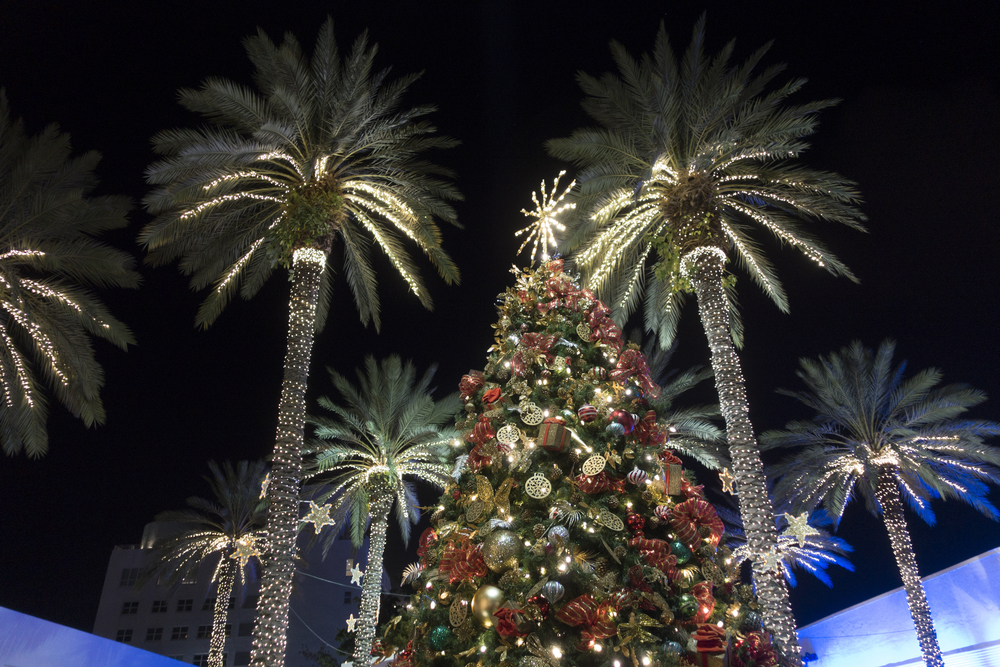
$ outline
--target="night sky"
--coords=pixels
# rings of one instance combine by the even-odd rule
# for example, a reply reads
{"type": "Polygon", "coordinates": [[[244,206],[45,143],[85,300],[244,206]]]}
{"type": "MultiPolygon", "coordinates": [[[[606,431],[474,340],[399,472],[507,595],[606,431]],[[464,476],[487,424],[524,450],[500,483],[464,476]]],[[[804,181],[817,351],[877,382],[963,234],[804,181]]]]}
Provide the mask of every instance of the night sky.
{"type": "MultiPolygon", "coordinates": [[[[176,103],[176,90],[215,75],[250,84],[250,68],[240,41],[260,27],[274,39],[291,30],[309,50],[324,18],[332,13],[342,50],[364,29],[381,45],[377,63],[397,74],[425,70],[406,98],[409,104],[436,103],[435,124],[463,145],[432,157],[455,171],[466,200],[457,206],[464,230],[446,228],[444,245],[463,271],[461,286],[448,289],[424,260],[423,265],[437,310],[425,313],[387,262],[379,263],[383,331],[362,327],[346,286],[339,280],[332,315],[315,345],[310,399],[333,392],[325,367],[351,372],[365,354],[411,357],[421,369],[437,361],[439,394],[454,391],[463,372],[483,367],[495,320],[494,297],[510,285],[520,229],[532,190],[567,166],[545,155],[543,141],[587,124],[574,72],[597,74],[614,69],[607,43],[617,38],[634,54],[650,50],[659,21],[665,21],[676,49],[686,47],[694,20],[707,8],[709,52],[735,37],[740,61],[769,39],[776,43],[764,63],[788,62],[787,75],[811,79],[794,102],[839,96],[844,102],[826,112],[804,162],[857,180],[865,197],[870,234],[820,224],[813,228],[863,282],[835,279],[797,253],[769,241],[766,245],[790,296],[792,314],[782,314],[741,274],[739,286],[747,337],[742,356],[754,424],[759,431],[810,415],[794,400],[773,394],[776,387],[797,388],[797,358],[831,352],[858,337],[871,347],[892,336],[913,370],[940,366],[947,382],[965,382],[995,397],[971,414],[1000,421],[1000,347],[995,343],[1000,307],[995,274],[1000,145],[995,3],[968,1],[945,8],[943,3],[631,3],[459,2],[107,3],[33,1],[4,3],[0,32],[0,80],[15,115],[25,119],[32,134],[54,121],[72,136],[75,151],[100,150],[101,193],[126,194],[138,203],[147,190],[142,173],[153,158],[149,138],[159,130],[201,123],[176,103]]],[[[102,294],[116,315],[132,327],[139,344],[126,353],[99,341],[99,357],[106,371],[106,425],[89,431],[56,404],[49,411],[50,452],[40,460],[0,458],[0,605],[90,632],[111,550],[117,544],[138,543],[144,525],[160,511],[179,508],[190,494],[207,495],[206,461],[264,457],[272,450],[287,319],[287,282],[279,272],[252,302],[234,301],[209,331],[194,330],[194,314],[204,294],[193,294],[175,267],[143,268],[142,289],[102,294]]],[[[901,585],[882,525],[856,504],[848,509],[839,534],[855,546],[855,574],[834,568],[832,591],[805,574],[791,598],[801,626],[901,585]]],[[[1000,545],[1000,527],[964,505],[937,503],[934,529],[909,515],[920,571],[927,575],[1000,545]]],[[[675,365],[707,365],[708,351],[694,307],[685,314],[675,365]]],[[[137,204],[130,227],[108,238],[140,257],[134,234],[150,219],[137,204]]]]}

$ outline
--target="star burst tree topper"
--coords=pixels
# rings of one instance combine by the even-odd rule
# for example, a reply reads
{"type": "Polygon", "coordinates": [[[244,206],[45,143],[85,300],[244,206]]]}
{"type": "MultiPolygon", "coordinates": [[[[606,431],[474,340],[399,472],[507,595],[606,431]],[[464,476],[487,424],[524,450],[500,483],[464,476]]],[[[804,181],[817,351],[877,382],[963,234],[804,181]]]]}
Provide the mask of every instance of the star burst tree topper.
{"type": "Polygon", "coordinates": [[[302,518],[306,522],[313,523],[317,535],[327,525],[335,526],[335,522],[329,515],[332,506],[328,504],[322,505],[318,505],[313,501],[309,501],[310,505],[310,511],[302,518]]]}
{"type": "Polygon", "coordinates": [[[808,524],[808,513],[805,512],[797,516],[793,516],[789,514],[784,514],[788,521],[788,525],[784,532],[784,534],[794,537],[800,545],[805,545],[807,537],[811,535],[819,535],[820,531],[814,528],[808,524]]]}
{"type": "Polygon", "coordinates": [[[532,192],[532,199],[536,206],[534,211],[521,210],[527,217],[536,219],[529,226],[515,233],[516,237],[528,231],[526,239],[519,249],[518,254],[534,239],[534,244],[530,254],[533,262],[540,242],[542,247],[541,261],[547,261],[549,257],[549,246],[557,246],[552,228],[562,231],[566,229],[556,218],[561,212],[575,208],[575,203],[561,203],[576,184],[575,180],[570,183],[560,196],[556,197],[560,178],[566,173],[564,169],[554,180],[551,192],[547,194],[544,179],[541,184],[541,202],[536,192],[532,192]]]}
{"type": "Polygon", "coordinates": [[[241,567],[245,567],[248,560],[252,557],[259,557],[260,553],[257,548],[253,537],[246,537],[237,541],[235,547],[235,552],[230,557],[239,561],[241,567]]]}

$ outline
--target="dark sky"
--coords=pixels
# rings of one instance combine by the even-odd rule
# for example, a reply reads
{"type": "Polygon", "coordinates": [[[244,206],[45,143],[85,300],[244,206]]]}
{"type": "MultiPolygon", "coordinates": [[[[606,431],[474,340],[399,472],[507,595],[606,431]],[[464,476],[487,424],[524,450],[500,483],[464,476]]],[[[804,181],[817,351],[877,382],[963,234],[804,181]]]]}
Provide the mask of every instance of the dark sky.
{"type": "MultiPolygon", "coordinates": [[[[976,410],[974,416],[1000,420],[996,213],[1000,146],[995,3],[745,3],[635,2],[631,3],[455,2],[112,3],[31,1],[4,3],[0,25],[0,84],[33,133],[54,120],[72,135],[75,150],[101,150],[101,192],[144,196],[143,170],[152,158],[149,139],[156,131],[200,122],[176,103],[176,90],[215,75],[249,83],[249,67],[240,41],[261,26],[275,40],[290,30],[310,47],[325,16],[332,13],[343,49],[366,27],[380,46],[379,64],[399,73],[426,70],[407,97],[411,104],[436,102],[438,127],[464,144],[434,158],[455,170],[466,199],[458,208],[465,230],[446,229],[444,243],[464,273],[461,287],[448,288],[425,268],[437,311],[426,314],[385,262],[380,267],[383,331],[362,328],[346,287],[339,283],[332,315],[315,348],[310,397],[331,393],[326,366],[349,372],[367,353],[413,358],[421,368],[436,360],[441,393],[453,391],[462,373],[483,366],[495,316],[493,296],[506,289],[531,191],[566,167],[546,155],[542,143],[586,123],[574,72],[601,73],[613,69],[607,42],[618,38],[634,53],[649,50],[661,19],[679,48],[687,45],[694,20],[707,8],[710,52],[736,37],[739,60],[768,40],[776,41],[766,63],[788,62],[787,75],[811,78],[798,101],[840,96],[842,105],[825,113],[806,160],[813,167],[837,171],[861,183],[871,234],[824,226],[815,229],[862,280],[861,286],[833,278],[790,249],[768,246],[791,299],[792,313],[784,316],[744,278],[740,297],[747,331],[743,358],[754,425],[760,431],[806,415],[793,400],[774,395],[776,386],[795,388],[797,358],[830,352],[858,337],[871,346],[891,335],[913,369],[941,366],[948,381],[969,383],[997,398],[976,410]]],[[[198,302],[174,267],[143,268],[144,286],[135,292],[104,294],[115,313],[132,327],[140,344],[126,353],[99,343],[99,356],[106,370],[107,425],[88,431],[58,406],[50,410],[50,453],[40,460],[0,458],[0,605],[89,631],[113,545],[139,542],[143,526],[159,511],[179,508],[190,494],[205,494],[206,460],[264,457],[272,448],[286,327],[287,281],[278,273],[253,302],[234,302],[207,333],[193,329],[198,302]]],[[[855,546],[856,574],[835,570],[833,591],[803,575],[791,598],[801,625],[901,585],[884,531],[859,505],[850,507],[839,533],[855,546]]],[[[936,503],[937,527],[911,523],[921,572],[931,573],[1000,545],[1000,528],[963,505],[936,503]]],[[[677,366],[708,363],[707,347],[692,308],[682,329],[677,366]]],[[[149,217],[137,207],[130,227],[111,240],[139,256],[133,237],[149,217]]]]}

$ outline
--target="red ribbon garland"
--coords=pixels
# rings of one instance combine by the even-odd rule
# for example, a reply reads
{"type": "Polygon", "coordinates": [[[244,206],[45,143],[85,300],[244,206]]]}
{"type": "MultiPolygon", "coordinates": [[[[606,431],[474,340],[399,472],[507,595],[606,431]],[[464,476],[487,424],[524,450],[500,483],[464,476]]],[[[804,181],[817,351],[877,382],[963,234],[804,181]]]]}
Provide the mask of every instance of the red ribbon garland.
{"type": "Polygon", "coordinates": [[[666,435],[657,423],[657,417],[655,411],[649,410],[636,425],[634,432],[643,445],[652,446],[661,446],[668,440],[666,435]]]}
{"type": "Polygon", "coordinates": [[[698,498],[692,498],[676,505],[673,509],[670,521],[672,527],[677,535],[678,539],[690,546],[695,547],[700,543],[701,537],[698,530],[699,526],[708,526],[711,532],[708,539],[712,546],[717,546],[724,530],[724,525],[716,513],[714,507],[705,501],[698,498]]]}
{"type": "Polygon", "coordinates": [[[422,533],[419,539],[419,545],[417,549],[417,555],[421,562],[425,566],[429,565],[425,562],[425,557],[436,545],[438,541],[438,536],[435,530],[429,527],[422,533]]]}
{"type": "Polygon", "coordinates": [[[582,625],[581,636],[584,641],[611,637],[616,635],[616,627],[613,620],[614,607],[609,600],[599,604],[587,593],[568,602],[557,612],[555,617],[562,622],[573,627],[582,625]]]}
{"type": "Polygon", "coordinates": [[[703,652],[716,653],[725,651],[725,631],[713,624],[701,624],[692,636],[696,640],[697,646],[697,652],[703,652]]]}
{"type": "Polygon", "coordinates": [[[625,478],[610,477],[606,471],[602,471],[596,475],[590,476],[582,474],[577,477],[576,480],[579,490],[584,493],[593,494],[609,490],[613,490],[622,494],[625,490],[625,478]]]}
{"type": "Polygon", "coordinates": [[[619,327],[610,317],[610,309],[602,302],[598,300],[594,308],[590,313],[588,323],[592,331],[592,335],[604,343],[612,347],[616,353],[620,352],[622,345],[622,333],[619,327]]]}
{"type": "Polygon", "coordinates": [[[462,377],[459,384],[461,399],[464,401],[477,392],[479,388],[483,387],[485,383],[484,374],[480,371],[470,371],[470,373],[462,377]]]}
{"type": "Polygon", "coordinates": [[[654,399],[660,397],[661,389],[651,378],[646,358],[639,350],[629,349],[622,353],[618,360],[616,368],[611,371],[612,380],[622,385],[629,379],[634,377],[647,395],[654,399]]]}
{"type": "Polygon", "coordinates": [[[629,545],[636,549],[646,564],[657,569],[666,574],[669,579],[673,581],[679,579],[679,574],[676,569],[677,558],[670,553],[669,543],[663,540],[655,539],[647,539],[641,536],[636,536],[630,540],[629,545]]]}
{"type": "Polygon", "coordinates": [[[484,444],[495,436],[495,432],[488,417],[481,415],[472,430],[464,436],[467,441],[477,444],[484,444]]]}
{"type": "Polygon", "coordinates": [[[697,623],[703,623],[709,619],[714,611],[715,601],[712,591],[712,583],[707,581],[702,581],[691,588],[690,593],[698,600],[698,611],[692,620],[697,623]]]}
{"type": "Polygon", "coordinates": [[[468,539],[448,541],[438,567],[440,573],[447,576],[451,584],[467,581],[477,577],[484,577],[487,573],[487,567],[480,550],[480,546],[472,544],[468,539]]]}
{"type": "Polygon", "coordinates": [[[496,623],[496,630],[499,635],[505,637],[514,636],[523,637],[529,633],[520,632],[517,627],[514,617],[519,614],[523,614],[523,610],[506,607],[499,609],[493,614],[494,618],[498,619],[496,623]]]}

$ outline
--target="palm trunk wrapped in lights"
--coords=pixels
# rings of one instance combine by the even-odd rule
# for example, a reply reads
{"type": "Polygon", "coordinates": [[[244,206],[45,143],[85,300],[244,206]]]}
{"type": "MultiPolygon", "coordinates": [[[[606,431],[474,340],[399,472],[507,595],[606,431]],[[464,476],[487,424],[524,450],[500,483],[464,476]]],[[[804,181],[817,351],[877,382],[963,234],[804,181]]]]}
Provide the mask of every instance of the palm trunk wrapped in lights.
{"type": "Polygon", "coordinates": [[[915,628],[924,663],[929,667],[945,667],[943,661],[930,610],[920,578],[914,552],[903,512],[903,505],[898,487],[899,471],[889,466],[883,466],[879,471],[877,484],[875,493],[890,540],[892,549],[901,575],[908,605],[915,628]]]}
{"type": "Polygon", "coordinates": [[[279,406],[276,441],[272,462],[267,529],[267,541],[261,589],[253,638],[251,665],[255,667],[279,667],[284,664],[287,641],[289,602],[294,572],[295,541],[299,517],[299,502],[306,409],[305,397],[322,273],[328,253],[315,248],[300,248],[293,255],[288,344],[284,366],[284,376],[279,406]]]}
{"type": "Polygon", "coordinates": [[[208,663],[209,667],[224,667],[226,633],[225,628],[228,617],[229,603],[236,577],[237,561],[231,557],[232,549],[222,552],[222,561],[219,566],[222,570],[217,587],[217,596],[215,601],[208,663]]]}
{"type": "MultiPolygon", "coordinates": [[[[683,256],[683,268],[696,293],[699,311],[709,345],[721,410],[726,423],[727,435],[735,476],[741,516],[751,553],[759,555],[777,551],[778,544],[773,509],[768,493],[758,446],[752,428],[740,362],[729,332],[729,303],[723,288],[723,272],[727,254],[716,246],[701,246],[683,256]]],[[[788,592],[784,579],[775,568],[765,567],[760,558],[753,558],[753,571],[758,595],[762,604],[765,625],[773,635],[776,647],[788,661],[796,665],[802,664],[788,592]]]]}
{"type": "Polygon", "coordinates": [[[353,664],[358,667],[367,667],[371,661],[371,653],[377,628],[381,596],[381,577],[386,541],[389,515],[393,500],[393,496],[389,491],[376,489],[370,501],[371,522],[369,552],[363,582],[361,604],[353,660],[353,664]]]}

